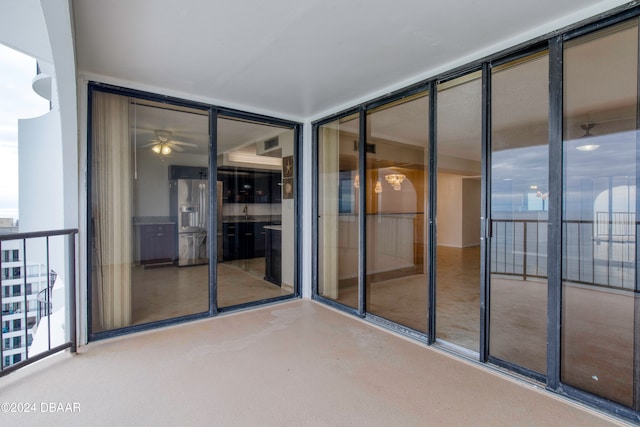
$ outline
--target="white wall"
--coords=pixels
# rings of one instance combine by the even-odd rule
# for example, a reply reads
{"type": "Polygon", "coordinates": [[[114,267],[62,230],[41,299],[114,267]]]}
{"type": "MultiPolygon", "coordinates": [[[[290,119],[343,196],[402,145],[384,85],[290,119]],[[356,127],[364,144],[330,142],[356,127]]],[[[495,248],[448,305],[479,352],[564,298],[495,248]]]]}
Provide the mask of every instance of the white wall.
{"type": "MultiPolygon", "coordinates": [[[[41,117],[19,121],[19,186],[20,232],[77,227],[80,202],[78,187],[79,174],[78,165],[78,136],[76,79],[74,45],[69,0],[22,0],[2,2],[0,16],[0,42],[35,58],[45,72],[51,76],[51,111],[41,117]]],[[[50,267],[57,271],[61,282],[66,280],[64,243],[62,237],[50,240],[50,267]]],[[[44,245],[36,242],[28,245],[28,261],[44,264],[46,260],[44,245]]],[[[84,258],[75,264],[82,271],[84,258]]],[[[78,321],[83,321],[83,315],[77,315],[78,321]]]]}
{"type": "Polygon", "coordinates": [[[27,232],[63,228],[64,224],[62,162],[62,154],[60,136],[60,125],[58,113],[54,110],[42,116],[37,118],[19,120],[19,190],[20,232],[27,232]]]}
{"type": "MultiPolygon", "coordinates": [[[[51,61],[52,57],[50,45],[48,38],[47,29],[43,14],[40,0],[21,0],[19,1],[4,1],[6,5],[2,5],[2,9],[0,13],[0,39],[3,44],[33,57],[39,60],[51,61]]],[[[53,1],[50,3],[61,3],[58,1],[53,1]]]]}
{"type": "Polygon", "coordinates": [[[457,248],[480,245],[481,182],[478,178],[446,173],[438,173],[437,217],[437,244],[443,246],[457,247],[457,248]]]}
{"type": "Polygon", "coordinates": [[[62,155],[62,175],[64,195],[62,201],[64,228],[78,228],[79,210],[79,201],[78,138],[78,112],[77,105],[75,55],[71,16],[70,0],[40,0],[46,24],[52,55],[52,61],[55,72],[52,85],[53,107],[58,112],[60,123],[60,139],[62,155]]]}
{"type": "Polygon", "coordinates": [[[135,190],[135,216],[169,216],[170,212],[169,191],[169,174],[168,169],[170,165],[208,167],[208,156],[173,152],[168,156],[162,157],[147,148],[138,150],[136,158],[137,168],[137,179],[134,184],[135,190]]]}
{"type": "Polygon", "coordinates": [[[462,221],[462,176],[443,173],[439,173],[437,179],[437,244],[444,246],[460,247],[462,243],[462,229],[461,225],[462,221]]]}
{"type": "Polygon", "coordinates": [[[463,230],[462,237],[462,243],[463,247],[476,246],[480,245],[480,232],[481,224],[480,220],[481,212],[481,179],[476,177],[470,178],[466,177],[462,179],[462,226],[463,230]]]}
{"type": "MultiPolygon", "coordinates": [[[[295,218],[294,199],[283,199],[281,207],[282,217],[282,285],[292,289],[295,281],[295,264],[296,260],[295,251],[295,218]]],[[[290,131],[280,135],[280,141],[282,141],[282,156],[286,157],[294,154],[294,132],[290,131]]],[[[294,187],[301,184],[298,182],[294,182],[294,187]]],[[[298,162],[299,159],[294,158],[294,162],[298,162]]]]}

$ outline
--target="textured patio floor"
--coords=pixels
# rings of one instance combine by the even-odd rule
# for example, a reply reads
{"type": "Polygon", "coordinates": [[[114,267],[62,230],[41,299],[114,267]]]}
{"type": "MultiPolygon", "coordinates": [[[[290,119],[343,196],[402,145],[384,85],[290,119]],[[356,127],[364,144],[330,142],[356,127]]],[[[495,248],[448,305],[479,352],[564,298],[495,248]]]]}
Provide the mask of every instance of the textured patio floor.
{"type": "Polygon", "coordinates": [[[93,343],[81,348],[79,354],[62,353],[0,379],[0,403],[32,404],[33,413],[0,413],[1,425],[199,425],[222,426],[516,426],[601,426],[621,424],[615,420],[557,397],[532,385],[393,334],[309,300],[296,300],[258,309],[93,343]]]}

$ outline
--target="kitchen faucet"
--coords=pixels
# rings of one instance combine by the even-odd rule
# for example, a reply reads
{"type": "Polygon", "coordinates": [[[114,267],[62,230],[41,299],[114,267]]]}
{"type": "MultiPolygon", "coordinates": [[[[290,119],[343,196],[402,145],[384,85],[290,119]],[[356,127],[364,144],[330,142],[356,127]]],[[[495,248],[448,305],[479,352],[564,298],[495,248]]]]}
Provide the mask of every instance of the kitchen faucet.
{"type": "Polygon", "coordinates": [[[245,205],[242,212],[243,212],[244,216],[245,216],[245,220],[248,220],[249,218],[248,214],[248,210],[247,205],[245,205]]]}

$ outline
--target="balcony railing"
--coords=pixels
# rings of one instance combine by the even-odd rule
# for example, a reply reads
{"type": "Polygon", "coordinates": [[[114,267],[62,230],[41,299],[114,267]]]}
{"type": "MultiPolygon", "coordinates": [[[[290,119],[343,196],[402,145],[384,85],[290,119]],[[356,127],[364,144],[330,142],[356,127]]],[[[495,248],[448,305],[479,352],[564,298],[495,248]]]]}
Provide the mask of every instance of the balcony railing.
{"type": "MultiPolygon", "coordinates": [[[[635,289],[636,251],[635,214],[623,213],[605,213],[597,212],[595,221],[587,220],[563,220],[563,256],[562,277],[564,281],[595,286],[623,289],[635,289]]],[[[510,276],[518,276],[525,280],[530,277],[547,279],[547,266],[548,224],[546,220],[531,220],[493,219],[492,224],[491,273],[510,276]]]]}
{"type": "MultiPolygon", "coordinates": [[[[19,330],[22,336],[24,358],[15,363],[5,364],[4,344],[0,346],[0,377],[50,355],[69,348],[71,352],[76,352],[76,268],[75,264],[76,254],[76,242],[77,228],[25,233],[14,233],[0,236],[0,254],[3,246],[15,249],[17,243],[22,251],[21,264],[21,280],[22,298],[20,310],[12,310],[10,328],[3,324],[9,315],[0,311],[0,343],[4,343],[5,334],[19,330]],[[52,295],[57,274],[53,273],[50,263],[52,251],[49,243],[55,238],[57,243],[64,243],[63,258],[58,267],[65,271],[59,276],[64,278],[64,301],[59,309],[64,312],[65,337],[59,343],[52,334],[52,295]],[[46,287],[41,290],[32,283],[34,277],[26,267],[35,263],[44,265],[42,281],[46,281],[46,287]],[[34,245],[44,241],[44,249],[39,256],[29,257],[27,242],[34,245]],[[47,341],[40,345],[38,351],[32,350],[34,335],[47,341]],[[20,311],[21,328],[13,327],[14,318],[17,311],[20,311]],[[34,295],[27,295],[28,279],[34,295]],[[33,308],[28,304],[34,302],[38,305],[33,308]]],[[[2,306],[4,290],[0,294],[0,306],[2,306]]],[[[4,260],[0,257],[0,272],[4,260]]],[[[4,279],[0,278],[0,291],[4,279]]],[[[13,357],[15,352],[8,356],[13,357]]],[[[17,260],[12,259],[12,264],[17,260]]]]}

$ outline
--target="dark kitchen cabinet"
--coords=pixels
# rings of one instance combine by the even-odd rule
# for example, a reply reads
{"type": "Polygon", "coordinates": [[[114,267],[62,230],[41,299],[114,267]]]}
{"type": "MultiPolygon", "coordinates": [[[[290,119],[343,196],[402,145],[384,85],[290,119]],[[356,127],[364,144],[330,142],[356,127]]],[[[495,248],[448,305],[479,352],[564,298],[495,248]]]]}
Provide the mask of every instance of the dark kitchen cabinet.
{"type": "Polygon", "coordinates": [[[252,174],[250,171],[240,170],[232,170],[220,168],[218,170],[218,180],[223,182],[223,190],[222,199],[224,203],[253,203],[254,184],[252,174]]]}
{"type": "Polygon", "coordinates": [[[236,223],[223,223],[223,260],[234,260],[240,258],[240,251],[239,253],[240,246],[240,231],[236,223]]]}
{"type": "Polygon", "coordinates": [[[267,222],[255,222],[254,225],[254,240],[253,244],[254,250],[254,257],[265,257],[265,247],[266,233],[265,226],[270,224],[267,222]]]}
{"type": "Polygon", "coordinates": [[[259,172],[253,173],[253,199],[254,203],[271,203],[271,192],[270,181],[271,173],[259,172]]]}
{"type": "Polygon", "coordinates": [[[270,203],[281,203],[282,199],[282,175],[279,171],[275,173],[271,173],[269,178],[270,192],[270,203]]]}
{"type": "Polygon", "coordinates": [[[267,222],[230,222],[223,224],[223,254],[224,260],[231,260],[252,258],[265,256],[265,243],[266,231],[263,227],[270,224],[267,222]]]}
{"type": "Polygon", "coordinates": [[[176,227],[174,223],[165,223],[161,224],[141,224],[139,227],[139,237],[140,259],[141,264],[146,266],[158,264],[173,264],[176,259],[176,249],[175,245],[176,227]]]}
{"type": "Polygon", "coordinates": [[[208,168],[206,167],[182,166],[180,165],[169,165],[169,180],[188,179],[208,179],[208,168]]]}
{"type": "Polygon", "coordinates": [[[223,237],[224,241],[223,246],[224,260],[230,260],[252,258],[254,257],[253,243],[254,241],[254,234],[253,223],[247,222],[235,222],[233,223],[224,223],[223,228],[223,237]]]}
{"type": "Polygon", "coordinates": [[[281,286],[282,266],[281,226],[274,226],[266,228],[265,253],[265,280],[278,285],[281,286]]]}
{"type": "Polygon", "coordinates": [[[223,182],[223,202],[228,203],[281,203],[281,173],[278,171],[268,171],[236,168],[220,167],[218,170],[218,180],[223,182]]]}

